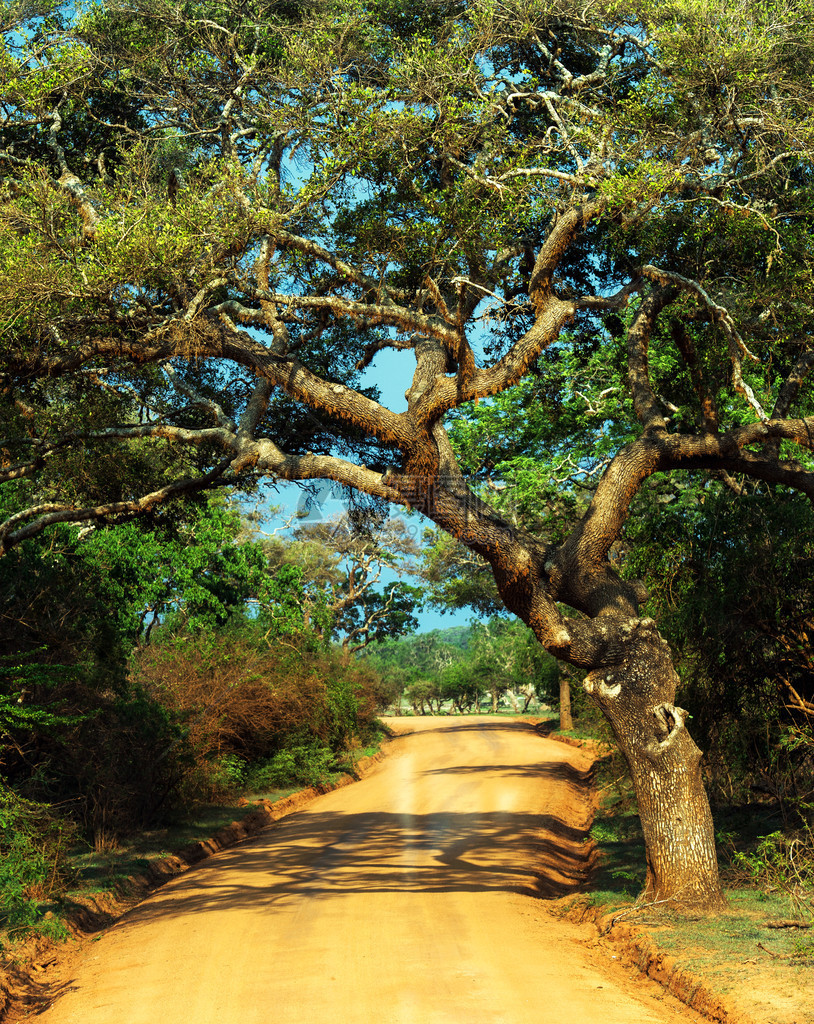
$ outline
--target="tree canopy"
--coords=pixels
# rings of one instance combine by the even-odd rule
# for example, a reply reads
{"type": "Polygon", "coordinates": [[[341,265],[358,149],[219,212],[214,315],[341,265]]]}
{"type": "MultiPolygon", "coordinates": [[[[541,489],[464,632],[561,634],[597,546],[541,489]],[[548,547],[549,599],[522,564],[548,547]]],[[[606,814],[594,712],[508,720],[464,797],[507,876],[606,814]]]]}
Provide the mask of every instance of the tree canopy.
{"type": "Polygon", "coordinates": [[[107,0],[70,15],[61,5],[4,3],[0,73],[4,148],[0,152],[0,395],[6,424],[0,478],[9,511],[0,528],[0,552],[61,522],[113,521],[200,489],[258,479],[331,479],[373,500],[417,508],[489,563],[502,599],[556,656],[590,670],[585,686],[613,724],[636,781],[649,850],[650,892],[715,898],[710,823],[702,810],[657,825],[658,803],[698,807],[697,751],[687,734],[667,647],[638,609],[646,591],[608,558],[645,482],[658,473],[693,472],[741,497],[757,486],[814,494],[811,323],[814,34],[810,0],[588,0],[423,0],[407,8],[390,0],[308,0],[304,3],[107,0]],[[452,447],[445,426],[453,415],[511,393],[551,423],[555,471],[544,518],[533,530],[482,495],[483,472],[452,447]],[[388,346],[415,355],[404,413],[385,408],[359,375],[388,346]],[[597,481],[585,502],[573,503],[561,481],[591,472],[597,481]],[[629,412],[620,429],[604,409],[621,402],[629,412]]]}

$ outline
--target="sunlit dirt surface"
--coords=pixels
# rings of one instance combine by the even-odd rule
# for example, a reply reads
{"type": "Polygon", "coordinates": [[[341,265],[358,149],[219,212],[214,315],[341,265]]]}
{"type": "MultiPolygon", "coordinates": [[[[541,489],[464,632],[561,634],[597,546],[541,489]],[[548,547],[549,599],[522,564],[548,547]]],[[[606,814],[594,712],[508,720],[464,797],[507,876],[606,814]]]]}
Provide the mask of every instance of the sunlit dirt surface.
{"type": "Polygon", "coordinates": [[[667,1024],[700,1019],[647,983],[619,967],[576,926],[547,915],[545,897],[562,895],[580,884],[585,866],[585,830],[589,820],[589,757],[580,750],[541,738],[530,725],[514,718],[473,717],[389,719],[400,736],[389,744],[388,757],[363,781],[324,796],[260,834],[167,884],[65,966],[58,999],[39,1019],[44,1024],[268,1024],[544,1024],[667,1024]]]}

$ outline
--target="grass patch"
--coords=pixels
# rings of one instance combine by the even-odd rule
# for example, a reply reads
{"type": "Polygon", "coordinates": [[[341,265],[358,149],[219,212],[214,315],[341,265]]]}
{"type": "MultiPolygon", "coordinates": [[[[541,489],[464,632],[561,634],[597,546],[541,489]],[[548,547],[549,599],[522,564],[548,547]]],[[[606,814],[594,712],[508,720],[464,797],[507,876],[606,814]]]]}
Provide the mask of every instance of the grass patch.
{"type": "Polygon", "coordinates": [[[783,962],[791,961],[797,950],[800,934],[794,929],[769,929],[768,922],[783,918],[788,911],[784,899],[751,890],[728,888],[726,892],[730,910],[708,916],[679,914],[667,911],[657,915],[645,912],[640,921],[657,929],[659,943],[675,954],[688,966],[708,972],[722,962],[734,960],[742,961],[763,954],[765,959],[773,956],[783,962]]]}
{"type": "Polygon", "coordinates": [[[570,729],[560,729],[558,724],[559,720],[558,716],[553,716],[554,730],[560,735],[582,740],[588,740],[598,742],[606,742],[606,737],[602,731],[592,726],[590,722],[576,724],[570,729]]]}
{"type": "Polygon", "coordinates": [[[643,888],[645,880],[645,848],[639,817],[632,809],[617,806],[606,810],[594,823],[591,830],[591,837],[601,851],[601,860],[593,878],[592,893],[593,900],[599,905],[626,907],[632,905],[643,888]]]}
{"type": "MultiPolygon", "coordinates": [[[[232,822],[245,816],[250,808],[236,801],[198,806],[164,826],[120,838],[112,848],[99,852],[84,845],[75,845],[69,852],[69,860],[76,882],[71,891],[75,893],[113,890],[129,877],[145,870],[151,861],[165,857],[188,845],[207,839],[232,822]]],[[[273,802],[297,792],[299,787],[289,787],[252,795],[250,799],[266,799],[273,802]]]]}

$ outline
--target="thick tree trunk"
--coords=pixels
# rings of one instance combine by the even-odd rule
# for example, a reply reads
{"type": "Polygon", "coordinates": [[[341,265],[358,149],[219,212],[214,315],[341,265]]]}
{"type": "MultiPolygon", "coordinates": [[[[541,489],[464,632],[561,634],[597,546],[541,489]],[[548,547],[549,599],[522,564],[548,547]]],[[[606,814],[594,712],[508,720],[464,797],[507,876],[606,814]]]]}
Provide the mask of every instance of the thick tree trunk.
{"type": "Polygon", "coordinates": [[[653,901],[670,901],[710,907],[723,904],[718,875],[712,818],[700,770],[701,753],[683,726],[688,713],[673,704],[677,680],[668,646],[648,619],[634,626],[622,626],[629,635],[624,660],[610,668],[591,670],[583,686],[608,720],[629,766],[636,793],[647,852],[647,876],[644,896],[653,901]]]}
{"type": "Polygon", "coordinates": [[[588,511],[564,544],[552,550],[507,524],[498,532],[497,516],[474,498],[462,510],[453,491],[441,489],[431,518],[489,561],[504,605],[530,627],[547,651],[566,663],[590,670],[583,686],[608,719],[629,766],[638,799],[647,852],[646,898],[708,908],[722,906],[712,820],[700,769],[701,753],[685,729],[686,712],[674,706],[677,678],[668,646],[660,636],[652,619],[638,617],[639,606],[647,593],[639,583],[621,578],[606,558],[610,547],[622,527],[631,499],[642,480],[658,469],[659,439],[649,438],[622,450],[602,477],[588,511]],[[564,604],[583,614],[579,617],[563,617],[558,604],[564,604]]]}
{"type": "Polygon", "coordinates": [[[570,682],[567,673],[560,667],[559,678],[559,710],[560,718],[559,729],[562,731],[568,731],[573,729],[573,722],[571,710],[571,703],[570,682]]]}

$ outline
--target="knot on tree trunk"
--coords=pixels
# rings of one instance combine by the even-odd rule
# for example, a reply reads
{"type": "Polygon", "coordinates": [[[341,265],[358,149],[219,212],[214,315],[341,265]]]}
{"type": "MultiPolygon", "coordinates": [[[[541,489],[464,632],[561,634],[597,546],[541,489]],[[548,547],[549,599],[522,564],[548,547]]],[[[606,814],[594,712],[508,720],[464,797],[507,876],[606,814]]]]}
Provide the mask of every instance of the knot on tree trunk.
{"type": "Polygon", "coordinates": [[[541,630],[535,626],[535,631],[548,650],[572,664],[588,668],[605,675],[609,670],[623,669],[641,657],[641,651],[646,648],[653,650],[660,645],[666,647],[658,632],[655,622],[650,618],[626,617],[607,614],[581,620],[567,619],[567,647],[559,650],[541,630]]]}
{"type": "Polygon", "coordinates": [[[685,727],[685,721],[689,714],[686,710],[667,703],[663,703],[652,707],[651,712],[655,719],[655,737],[647,746],[646,751],[651,760],[660,759],[675,743],[685,727]]]}
{"type": "Polygon", "coordinates": [[[612,671],[597,670],[589,673],[584,680],[583,687],[586,692],[600,701],[605,702],[614,700],[620,696],[622,689],[621,680],[617,680],[612,671]]]}

